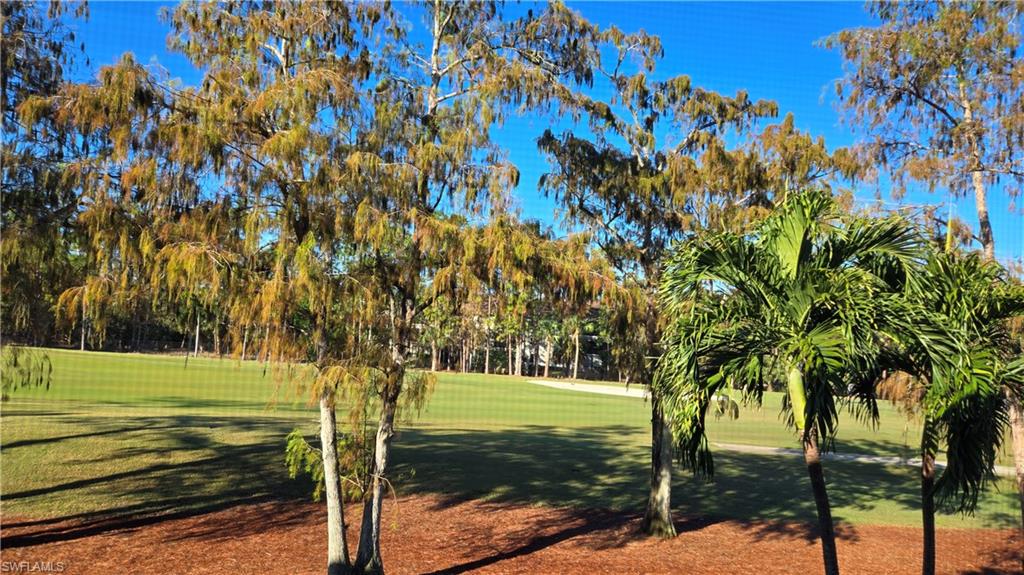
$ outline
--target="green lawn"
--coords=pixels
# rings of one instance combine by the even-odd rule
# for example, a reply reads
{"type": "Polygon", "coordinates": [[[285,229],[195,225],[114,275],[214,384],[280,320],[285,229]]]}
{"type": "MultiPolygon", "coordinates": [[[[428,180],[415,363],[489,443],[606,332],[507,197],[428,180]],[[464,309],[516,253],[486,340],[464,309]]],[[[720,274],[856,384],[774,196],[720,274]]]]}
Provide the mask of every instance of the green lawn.
{"type": "MultiPolygon", "coordinates": [[[[20,390],[2,408],[2,508],[5,515],[96,518],[152,513],[192,513],[265,498],[304,498],[311,490],[307,482],[288,479],[283,462],[284,437],[295,426],[313,435],[317,417],[301,389],[254,362],[207,359],[187,361],[179,357],[48,350],[54,367],[51,390],[20,390]]],[[[640,509],[645,499],[650,411],[642,399],[562,391],[528,383],[523,377],[442,374],[425,411],[406,425],[395,443],[395,485],[400,493],[429,492],[448,496],[541,504],[640,509]]],[[[708,484],[679,473],[673,496],[681,511],[738,519],[813,519],[814,507],[801,459],[718,451],[716,481],[708,484]]],[[[917,524],[919,516],[914,468],[831,461],[825,463],[836,518],[849,523],[917,524]]],[[[885,405],[876,431],[847,416],[841,424],[837,451],[890,455],[910,455],[918,429],[885,405]]],[[[771,394],[762,409],[745,408],[739,419],[712,421],[712,442],[794,447],[796,443],[779,418],[780,396],[771,394]]],[[[1011,482],[1003,480],[974,517],[941,516],[940,526],[971,528],[1011,526],[1018,516],[1011,482]]]]}

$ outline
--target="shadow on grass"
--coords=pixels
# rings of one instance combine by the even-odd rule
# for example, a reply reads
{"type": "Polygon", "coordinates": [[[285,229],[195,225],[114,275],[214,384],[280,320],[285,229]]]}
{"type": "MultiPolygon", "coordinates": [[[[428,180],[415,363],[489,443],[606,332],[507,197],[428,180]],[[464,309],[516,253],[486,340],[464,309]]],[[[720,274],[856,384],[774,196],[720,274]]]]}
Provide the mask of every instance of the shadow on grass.
{"type": "MultiPolygon", "coordinates": [[[[95,431],[71,434],[53,438],[54,445],[73,438],[80,441],[120,432],[125,437],[117,439],[118,448],[108,451],[76,452],[72,446],[63,448],[80,459],[67,461],[70,465],[90,464],[110,471],[89,477],[64,481],[58,471],[45,486],[11,492],[4,490],[4,501],[40,504],[53,497],[95,499],[98,507],[109,502],[125,502],[95,510],[42,519],[5,521],[4,547],[13,548],[77,539],[110,531],[139,528],[169,520],[199,515],[244,504],[272,501],[306,501],[312,489],[308,480],[290,480],[283,465],[285,436],[295,426],[294,422],[269,419],[190,416],[132,418],[137,425],[105,429],[114,418],[60,418],[95,431]],[[231,433],[220,438],[212,431],[225,428],[231,433]]],[[[247,529],[254,533],[300,519],[298,515],[278,514],[260,521],[237,526],[237,535],[244,536],[247,529]]],[[[32,440],[11,443],[23,446],[36,444],[32,440]]]]}
{"type": "MultiPolygon", "coordinates": [[[[120,418],[64,416],[58,422],[76,426],[68,433],[53,438],[47,447],[65,449],[67,465],[93,465],[103,470],[92,476],[65,479],[57,472],[49,483],[3,494],[6,500],[44,505],[50,497],[94,499],[108,505],[100,509],[45,519],[5,522],[4,545],[13,548],[81,538],[115,530],[130,529],[257,502],[309,501],[310,481],[289,479],[283,462],[285,437],[297,422],[283,418],[186,416],[120,418]],[[109,442],[120,432],[114,448],[100,442],[84,453],[74,447],[93,437],[109,442]]],[[[502,504],[541,504],[566,510],[557,530],[522,536],[526,543],[442,572],[460,573],[548,547],[570,538],[602,532],[598,545],[622,546],[636,533],[622,528],[635,522],[645,503],[649,449],[635,441],[637,428],[621,426],[564,429],[546,426],[527,426],[507,430],[407,429],[396,440],[392,478],[400,493],[437,494],[440,507],[477,499],[502,504]]],[[[715,456],[718,474],[711,484],[678,471],[674,489],[677,528],[680,532],[695,531],[725,519],[749,529],[757,539],[780,538],[816,541],[815,508],[802,462],[797,458],[718,451],[715,456]]],[[[857,528],[843,521],[842,509],[876,510],[880,502],[905,510],[919,509],[914,470],[864,463],[832,461],[825,466],[840,539],[857,540],[857,528]]],[[[241,537],[308,520],[304,513],[254,512],[253,519],[232,526],[231,537],[241,537]]],[[[12,453],[29,452],[38,440],[22,440],[3,447],[22,446],[12,453]]],[[[1017,520],[1008,512],[1006,526],[1017,520]]]]}
{"type": "MultiPolygon", "coordinates": [[[[441,494],[451,504],[470,499],[588,509],[643,510],[647,486],[648,447],[623,443],[621,436],[635,433],[636,429],[612,427],[565,430],[546,426],[529,426],[510,430],[486,431],[415,429],[404,431],[395,446],[396,484],[404,491],[441,494]]],[[[673,491],[675,507],[682,517],[705,517],[734,520],[748,525],[763,537],[789,537],[798,533],[810,542],[816,539],[816,511],[803,461],[794,457],[715,451],[716,473],[713,483],[697,479],[684,471],[677,471],[673,491]]],[[[839,537],[856,539],[856,527],[844,522],[843,509],[884,513],[885,509],[920,510],[915,468],[846,461],[827,461],[825,471],[839,537]]],[[[1013,515],[989,512],[994,527],[1012,527],[1016,519],[1013,515]]],[[[1005,509],[1013,509],[1010,494],[1005,509]]]]}

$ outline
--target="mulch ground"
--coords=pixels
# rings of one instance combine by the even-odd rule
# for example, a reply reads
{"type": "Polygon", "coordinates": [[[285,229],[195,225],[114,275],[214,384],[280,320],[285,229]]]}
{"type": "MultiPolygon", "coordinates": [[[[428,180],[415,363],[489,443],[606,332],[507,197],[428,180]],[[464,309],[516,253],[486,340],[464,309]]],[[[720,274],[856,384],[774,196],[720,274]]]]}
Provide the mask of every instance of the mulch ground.
{"type": "MultiPolygon", "coordinates": [[[[544,508],[479,502],[453,502],[436,497],[416,496],[387,503],[383,540],[384,561],[389,574],[447,574],[470,573],[546,574],[647,573],[702,574],[754,573],[761,575],[821,572],[820,550],[810,527],[804,524],[725,521],[679,517],[680,536],[670,541],[653,541],[636,536],[639,516],[621,513],[544,508]]],[[[3,518],[1,566],[14,573],[12,562],[26,562],[70,574],[320,574],[325,570],[325,513],[321,505],[276,502],[243,505],[198,516],[59,521],[3,518]]],[[[848,526],[839,530],[839,556],[844,573],[869,574],[920,573],[919,529],[882,526],[848,526]]],[[[939,573],[1021,573],[1021,542],[1012,531],[980,530],[938,530],[939,573]]],[[[350,522],[359,516],[356,508],[346,510],[350,522]]],[[[356,533],[350,532],[350,547],[356,533]]]]}

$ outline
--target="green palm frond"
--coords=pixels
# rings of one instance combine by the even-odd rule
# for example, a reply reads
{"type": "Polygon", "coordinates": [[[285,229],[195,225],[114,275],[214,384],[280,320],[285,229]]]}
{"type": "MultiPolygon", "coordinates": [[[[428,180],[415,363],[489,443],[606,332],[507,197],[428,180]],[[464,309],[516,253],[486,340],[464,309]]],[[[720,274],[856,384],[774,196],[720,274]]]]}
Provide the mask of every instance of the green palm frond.
{"type": "Polygon", "coordinates": [[[718,391],[725,387],[740,389],[745,400],[760,401],[767,374],[780,367],[785,374],[795,370],[799,377],[783,408],[790,426],[802,429],[813,425],[828,444],[837,430],[839,405],[847,403],[866,421],[877,420],[878,412],[873,383],[891,361],[880,359],[893,337],[886,332],[900,332],[908,326],[889,320],[899,316],[905,303],[897,295],[919,276],[925,242],[913,227],[901,219],[866,220],[841,214],[828,192],[814,190],[789,194],[776,211],[748,235],[711,234],[678,244],[663,274],[660,301],[672,319],[663,341],[665,349],[658,366],[656,386],[677,435],[681,459],[686,466],[705,476],[713,473],[713,460],[707,450],[705,418],[718,391]]]}

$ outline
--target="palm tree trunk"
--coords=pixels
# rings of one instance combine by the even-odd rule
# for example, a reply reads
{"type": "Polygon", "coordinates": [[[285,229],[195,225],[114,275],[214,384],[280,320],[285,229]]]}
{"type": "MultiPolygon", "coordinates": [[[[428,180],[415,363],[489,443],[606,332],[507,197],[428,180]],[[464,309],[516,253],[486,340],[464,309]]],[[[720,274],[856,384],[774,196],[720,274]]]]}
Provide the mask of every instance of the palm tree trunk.
{"type": "Polygon", "coordinates": [[[922,453],[921,480],[922,516],[923,537],[922,575],[935,575],[935,554],[936,550],[935,533],[935,518],[934,489],[935,475],[934,471],[935,459],[933,454],[922,453]]]}
{"type": "Polygon", "coordinates": [[[935,473],[935,455],[939,449],[938,434],[932,419],[926,416],[923,424],[921,444],[921,483],[923,544],[922,555],[922,575],[935,575],[935,554],[936,550],[935,533],[935,510],[934,495],[935,473]]]}
{"type": "Polygon", "coordinates": [[[813,423],[805,433],[802,441],[805,460],[816,504],[825,573],[827,575],[838,575],[839,571],[834,528],[818,444],[818,435],[816,427],[813,423]]]}
{"type": "Polygon", "coordinates": [[[652,398],[652,439],[650,487],[648,503],[642,525],[642,530],[645,534],[662,538],[670,538],[675,536],[676,532],[671,514],[672,434],[663,414],[659,402],[652,398]]]}
{"type": "Polygon", "coordinates": [[[328,562],[327,575],[343,575],[349,573],[351,569],[346,540],[346,533],[337,448],[336,417],[335,408],[330,392],[326,389],[321,392],[319,400],[320,420],[320,430],[327,511],[328,548],[327,554],[328,562]]]}

